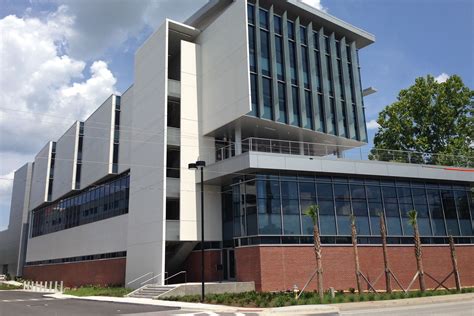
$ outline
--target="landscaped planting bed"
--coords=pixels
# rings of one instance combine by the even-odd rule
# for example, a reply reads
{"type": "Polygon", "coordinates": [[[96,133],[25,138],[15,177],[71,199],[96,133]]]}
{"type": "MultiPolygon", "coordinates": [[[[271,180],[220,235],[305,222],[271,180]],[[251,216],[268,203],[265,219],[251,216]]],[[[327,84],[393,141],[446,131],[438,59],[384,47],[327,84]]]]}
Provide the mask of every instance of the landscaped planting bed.
{"type": "MultiPolygon", "coordinates": [[[[209,294],[205,296],[205,303],[227,305],[241,307],[278,307],[296,305],[323,304],[354,302],[375,301],[434,296],[474,292],[474,288],[465,288],[459,292],[455,290],[440,290],[434,291],[428,290],[424,292],[418,291],[411,291],[405,294],[404,292],[398,291],[390,293],[364,293],[360,295],[353,293],[347,293],[342,291],[338,291],[333,299],[329,294],[325,294],[322,303],[317,292],[304,292],[297,301],[294,293],[288,292],[254,292],[215,294],[209,294]]],[[[164,300],[188,302],[200,302],[200,295],[189,295],[178,297],[169,297],[164,300]]]]}

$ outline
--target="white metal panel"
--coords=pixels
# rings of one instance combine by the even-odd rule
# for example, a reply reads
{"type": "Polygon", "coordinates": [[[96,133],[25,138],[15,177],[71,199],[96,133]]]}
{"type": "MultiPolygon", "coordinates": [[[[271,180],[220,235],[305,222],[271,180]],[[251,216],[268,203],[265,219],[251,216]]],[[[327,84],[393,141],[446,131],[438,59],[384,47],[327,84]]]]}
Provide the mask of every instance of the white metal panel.
{"type": "Polygon", "coordinates": [[[34,209],[41,204],[47,201],[47,196],[49,183],[50,167],[51,156],[52,146],[52,142],[48,142],[44,148],[36,155],[34,163],[32,181],[32,186],[30,196],[30,209],[34,209]]]}
{"type": "Polygon", "coordinates": [[[188,170],[188,164],[197,161],[199,157],[199,128],[198,105],[198,82],[197,71],[198,45],[181,40],[181,118],[180,122],[181,130],[186,132],[180,134],[180,204],[180,230],[179,235],[181,240],[186,240],[190,241],[197,240],[198,234],[197,227],[196,178],[198,174],[195,170],[188,170]]]}
{"type": "Polygon", "coordinates": [[[133,85],[121,96],[120,115],[120,127],[119,150],[119,165],[118,172],[121,173],[126,170],[130,168],[130,157],[132,130],[132,120],[133,96],[133,85]]]}
{"type": "Polygon", "coordinates": [[[130,157],[131,164],[129,214],[127,247],[126,282],[151,271],[156,275],[162,274],[156,281],[162,283],[164,279],[165,255],[165,228],[166,179],[167,99],[168,19],[138,50],[135,57],[135,82],[133,88],[133,106],[131,110],[131,121],[132,131],[130,157]]]}
{"type": "Polygon", "coordinates": [[[28,249],[26,258],[26,262],[64,258],[88,255],[116,252],[126,250],[128,214],[122,215],[103,220],[40,236],[28,239],[28,249]]]}
{"type": "Polygon", "coordinates": [[[201,97],[202,133],[205,135],[246,114],[251,111],[248,47],[246,1],[234,1],[222,14],[199,35],[197,42],[201,47],[201,63],[199,73],[201,81],[200,93],[201,97]]]}
{"type": "Polygon", "coordinates": [[[53,187],[52,196],[53,201],[74,189],[75,187],[76,166],[77,160],[77,151],[79,135],[79,127],[80,123],[76,122],[73,126],[69,128],[63,136],[56,142],[56,150],[53,187]]]}
{"type": "Polygon", "coordinates": [[[28,212],[29,196],[32,172],[32,163],[27,163],[16,171],[15,170],[12,192],[10,211],[9,224],[7,229],[3,231],[0,231],[0,266],[6,264],[9,266],[8,271],[11,275],[17,275],[18,263],[22,246],[21,241],[23,226],[26,222],[28,212]]]}
{"type": "Polygon", "coordinates": [[[82,162],[81,177],[80,181],[81,189],[88,186],[112,172],[112,162],[113,146],[114,126],[115,96],[110,96],[84,123],[84,130],[82,162]]]}

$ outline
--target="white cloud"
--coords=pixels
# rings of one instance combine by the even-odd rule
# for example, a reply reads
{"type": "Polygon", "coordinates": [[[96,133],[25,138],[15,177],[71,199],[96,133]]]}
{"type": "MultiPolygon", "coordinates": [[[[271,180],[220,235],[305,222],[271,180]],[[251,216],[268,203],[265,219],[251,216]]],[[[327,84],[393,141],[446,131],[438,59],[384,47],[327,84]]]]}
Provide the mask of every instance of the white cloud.
{"type": "Polygon", "coordinates": [[[439,76],[435,77],[435,81],[439,82],[437,83],[442,83],[446,82],[449,78],[450,77],[449,75],[445,73],[441,73],[439,76]]]}
{"type": "MultiPolygon", "coordinates": [[[[73,27],[75,19],[64,6],[60,6],[57,10],[41,19],[28,16],[20,17],[12,15],[0,19],[0,172],[1,178],[11,178],[14,170],[33,158],[37,151],[49,140],[58,138],[76,120],[83,120],[115,91],[116,79],[104,61],[92,61],[88,68],[88,61],[75,58],[68,54],[69,44],[68,39],[75,31],[73,27]]],[[[3,219],[7,217],[9,207],[12,181],[1,179],[0,185],[0,227],[6,223],[3,219]]]]}
{"type": "Polygon", "coordinates": [[[321,4],[321,0],[300,0],[300,1],[309,5],[321,11],[326,12],[328,11],[326,7],[325,7],[321,4]]]}
{"type": "Polygon", "coordinates": [[[366,123],[367,128],[368,130],[372,130],[379,129],[380,127],[380,126],[377,122],[376,120],[370,120],[370,121],[366,123]]]}
{"type": "Polygon", "coordinates": [[[103,0],[98,1],[55,0],[72,19],[73,30],[66,35],[70,56],[86,59],[101,56],[110,48],[120,48],[129,38],[138,38],[143,35],[143,30],[148,28],[150,32],[159,27],[166,17],[180,21],[186,18],[207,2],[207,0],[152,0],[130,1],[103,0]]]}

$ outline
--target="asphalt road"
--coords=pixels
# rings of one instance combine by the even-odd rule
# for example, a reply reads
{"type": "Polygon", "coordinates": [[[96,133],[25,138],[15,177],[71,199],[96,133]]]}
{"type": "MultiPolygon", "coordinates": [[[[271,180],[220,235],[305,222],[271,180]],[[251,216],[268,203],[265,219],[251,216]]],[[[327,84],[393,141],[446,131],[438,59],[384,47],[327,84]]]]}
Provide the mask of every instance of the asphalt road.
{"type": "Polygon", "coordinates": [[[99,315],[144,314],[162,312],[161,315],[171,314],[171,312],[179,310],[178,308],[170,307],[115,303],[88,301],[72,299],[56,299],[43,297],[44,294],[15,291],[0,291],[0,316],[27,316],[31,315],[40,316],[53,316],[99,315]]]}
{"type": "Polygon", "coordinates": [[[360,309],[348,311],[341,311],[339,315],[343,316],[367,315],[369,316],[373,315],[394,316],[442,316],[474,316],[474,301],[468,301],[465,302],[435,303],[411,306],[392,307],[371,309],[360,309]]]}

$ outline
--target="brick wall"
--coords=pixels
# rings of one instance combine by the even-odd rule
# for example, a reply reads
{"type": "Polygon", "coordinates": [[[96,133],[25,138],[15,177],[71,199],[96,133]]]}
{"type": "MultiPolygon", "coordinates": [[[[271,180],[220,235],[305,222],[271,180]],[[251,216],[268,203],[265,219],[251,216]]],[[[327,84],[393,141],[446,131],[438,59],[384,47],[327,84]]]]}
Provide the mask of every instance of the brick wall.
{"type": "Polygon", "coordinates": [[[73,263],[57,264],[33,266],[28,266],[23,269],[23,278],[35,281],[64,281],[64,286],[70,287],[74,287],[91,284],[108,285],[124,285],[125,281],[126,258],[119,258],[117,259],[111,259],[88,261],[73,263]]]}
{"type": "MultiPolygon", "coordinates": [[[[221,263],[221,250],[205,250],[205,270],[204,268],[205,276],[205,281],[218,281],[222,280],[223,276],[223,271],[217,271],[217,265],[221,263]]],[[[187,282],[201,282],[201,253],[198,249],[198,251],[193,251],[188,257],[184,265],[185,269],[187,272],[187,282]]]]}
{"type": "MultiPolygon", "coordinates": [[[[246,281],[255,280],[257,290],[267,291],[284,290],[292,288],[295,284],[301,289],[313,272],[315,267],[315,259],[313,248],[308,246],[256,246],[236,248],[236,272],[238,281],[246,281]]],[[[324,288],[347,289],[356,288],[354,267],[353,250],[351,246],[324,246],[322,251],[323,273],[324,288]]],[[[388,252],[391,269],[404,287],[408,285],[416,272],[416,262],[412,245],[402,246],[389,246],[388,252]]],[[[449,246],[424,246],[423,251],[424,270],[436,279],[440,281],[449,274],[452,268],[449,246]]],[[[362,272],[373,282],[383,270],[383,258],[381,246],[359,246],[359,258],[362,272]]],[[[456,246],[461,282],[462,286],[474,286],[474,265],[472,264],[474,256],[474,245],[456,246]]],[[[385,289],[385,281],[383,275],[376,284],[376,289],[385,289]]],[[[436,283],[426,276],[426,283],[428,288],[436,287],[436,283]]],[[[313,280],[308,288],[313,291],[316,287],[316,279],[313,280]]],[[[450,287],[454,287],[454,279],[450,278],[446,283],[450,287]]],[[[392,280],[392,289],[397,288],[396,282],[392,280]]],[[[419,288],[416,280],[412,288],[419,288]]],[[[366,288],[367,284],[363,282],[363,287],[366,288]]]]}

